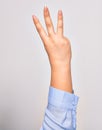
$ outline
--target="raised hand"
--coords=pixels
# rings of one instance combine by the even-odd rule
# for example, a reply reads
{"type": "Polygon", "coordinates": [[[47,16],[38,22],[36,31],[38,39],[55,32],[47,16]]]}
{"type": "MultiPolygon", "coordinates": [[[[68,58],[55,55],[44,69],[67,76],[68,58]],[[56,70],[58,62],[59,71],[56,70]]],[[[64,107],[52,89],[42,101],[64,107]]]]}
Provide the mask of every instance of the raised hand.
{"type": "Polygon", "coordinates": [[[42,26],[38,18],[34,15],[32,17],[36,28],[42,40],[46,51],[48,55],[51,67],[51,68],[60,67],[65,67],[69,65],[71,60],[71,48],[69,39],[67,39],[67,38],[63,36],[63,14],[61,10],[58,11],[58,16],[57,27],[56,32],[55,32],[53,24],[51,19],[50,14],[48,7],[44,7],[44,18],[47,30],[47,34],[46,32],[42,26]]]}
{"type": "Polygon", "coordinates": [[[63,34],[63,14],[61,10],[58,11],[58,15],[57,28],[56,32],[55,32],[52,21],[50,15],[50,13],[48,7],[44,7],[44,18],[47,30],[47,34],[46,32],[42,26],[38,18],[34,15],[32,17],[36,28],[42,40],[46,51],[48,55],[51,67],[51,80],[50,85],[59,89],[73,93],[72,92],[72,87],[71,70],[70,66],[71,58],[71,47],[69,39],[65,38],[63,34]]]}

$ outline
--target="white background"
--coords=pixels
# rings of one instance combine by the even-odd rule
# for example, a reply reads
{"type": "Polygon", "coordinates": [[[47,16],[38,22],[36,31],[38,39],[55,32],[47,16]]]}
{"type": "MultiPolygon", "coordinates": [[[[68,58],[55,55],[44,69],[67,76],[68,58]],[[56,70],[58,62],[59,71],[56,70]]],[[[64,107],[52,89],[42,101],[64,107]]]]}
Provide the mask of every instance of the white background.
{"type": "Polygon", "coordinates": [[[45,25],[43,15],[43,8],[45,4],[49,7],[54,25],[56,29],[57,15],[58,9],[62,9],[64,16],[64,34],[70,39],[72,48],[72,74],[73,86],[76,94],[80,97],[77,110],[77,130],[102,130],[102,122],[101,118],[102,114],[102,1],[100,0],[36,0],[0,0],[0,130],[39,130],[43,119],[45,108],[47,104],[48,89],[50,84],[50,67],[47,55],[44,49],[43,44],[36,30],[32,20],[32,14],[36,14],[45,28],[45,25]]]}

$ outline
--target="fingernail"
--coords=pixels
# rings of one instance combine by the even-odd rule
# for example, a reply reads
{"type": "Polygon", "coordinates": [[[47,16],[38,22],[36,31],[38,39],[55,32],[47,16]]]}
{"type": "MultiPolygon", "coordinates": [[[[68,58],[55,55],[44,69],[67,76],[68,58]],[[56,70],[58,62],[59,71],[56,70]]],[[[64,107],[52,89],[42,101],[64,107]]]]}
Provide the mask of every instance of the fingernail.
{"type": "Polygon", "coordinates": [[[33,21],[38,21],[38,18],[34,15],[32,15],[32,18],[35,20],[33,21]]]}
{"type": "Polygon", "coordinates": [[[31,18],[36,19],[36,16],[34,15],[31,16],[33,17],[31,18]]]}
{"type": "Polygon", "coordinates": [[[60,15],[62,15],[62,10],[59,10],[58,13],[60,15]]]}

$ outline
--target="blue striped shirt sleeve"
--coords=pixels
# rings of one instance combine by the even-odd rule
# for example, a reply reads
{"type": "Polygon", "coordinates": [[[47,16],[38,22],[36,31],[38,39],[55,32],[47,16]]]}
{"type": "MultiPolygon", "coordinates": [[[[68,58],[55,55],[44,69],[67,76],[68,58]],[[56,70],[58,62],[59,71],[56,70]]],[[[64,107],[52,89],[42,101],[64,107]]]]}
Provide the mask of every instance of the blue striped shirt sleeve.
{"type": "Polygon", "coordinates": [[[76,111],[79,98],[79,97],[74,94],[74,90],[73,93],[66,92],[62,90],[54,88],[55,87],[51,86],[49,87],[48,102],[47,107],[46,107],[43,121],[42,125],[40,129],[41,130],[76,130],[76,111]]]}

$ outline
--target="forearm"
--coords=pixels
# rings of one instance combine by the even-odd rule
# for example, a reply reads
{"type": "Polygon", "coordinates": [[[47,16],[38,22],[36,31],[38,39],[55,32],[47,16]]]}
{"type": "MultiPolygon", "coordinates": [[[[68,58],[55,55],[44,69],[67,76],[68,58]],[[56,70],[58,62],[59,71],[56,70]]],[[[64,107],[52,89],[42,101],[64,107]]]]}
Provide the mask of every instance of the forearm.
{"type": "Polygon", "coordinates": [[[65,66],[61,67],[57,67],[51,68],[51,75],[50,86],[52,86],[58,89],[66,91],[72,93],[73,87],[72,89],[72,84],[71,69],[71,64],[68,65],[64,67],[65,66]]]}

